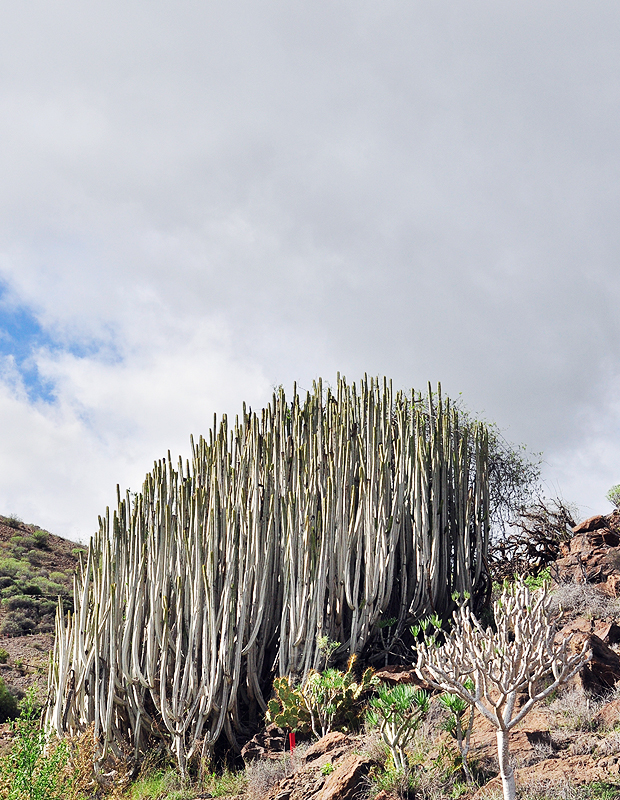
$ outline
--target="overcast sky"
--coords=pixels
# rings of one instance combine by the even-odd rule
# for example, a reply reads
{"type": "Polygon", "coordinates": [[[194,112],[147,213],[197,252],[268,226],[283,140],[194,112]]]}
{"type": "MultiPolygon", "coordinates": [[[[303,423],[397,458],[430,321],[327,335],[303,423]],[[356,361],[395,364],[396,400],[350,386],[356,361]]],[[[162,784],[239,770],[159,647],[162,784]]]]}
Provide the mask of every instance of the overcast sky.
{"type": "Polygon", "coordinates": [[[268,402],[274,385],[310,387],[314,377],[388,375],[398,388],[424,388],[429,379],[502,428],[509,440],[543,452],[546,490],[580,506],[581,517],[611,509],[604,495],[620,478],[620,47],[620,4],[610,2],[431,0],[198,1],[0,2],[0,510],[74,539],[88,539],[117,486],[137,490],[155,458],[189,452],[189,436],[207,432],[215,413],[237,414],[244,400],[256,408],[268,402]]]}

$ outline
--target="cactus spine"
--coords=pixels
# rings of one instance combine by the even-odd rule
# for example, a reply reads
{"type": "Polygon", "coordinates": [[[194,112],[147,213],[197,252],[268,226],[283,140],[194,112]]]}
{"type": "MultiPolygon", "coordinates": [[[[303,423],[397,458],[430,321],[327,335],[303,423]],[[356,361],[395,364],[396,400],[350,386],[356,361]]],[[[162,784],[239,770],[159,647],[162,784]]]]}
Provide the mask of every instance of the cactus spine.
{"type": "Polygon", "coordinates": [[[230,431],[226,416],[192,447],[192,461],[174,468],[171,460],[157,462],[134,501],[119,494],[117,509],[104,517],[75,579],[75,616],[58,614],[45,722],[59,733],[77,733],[93,722],[100,761],[130,744],[137,760],[151,737],[159,737],[175,756],[182,772],[191,756],[208,753],[223,732],[235,748],[267,706],[265,696],[275,675],[303,678],[322,664],[317,637],[343,642],[339,654],[359,654],[385,615],[395,618],[395,637],[414,619],[429,612],[451,613],[453,593],[476,595],[486,584],[485,560],[488,536],[487,437],[483,425],[460,426],[457,411],[438,394],[393,393],[390,382],[363,379],[359,388],[339,377],[334,392],[316,383],[303,402],[295,391],[289,403],[280,389],[260,415],[245,410],[230,431]]]}

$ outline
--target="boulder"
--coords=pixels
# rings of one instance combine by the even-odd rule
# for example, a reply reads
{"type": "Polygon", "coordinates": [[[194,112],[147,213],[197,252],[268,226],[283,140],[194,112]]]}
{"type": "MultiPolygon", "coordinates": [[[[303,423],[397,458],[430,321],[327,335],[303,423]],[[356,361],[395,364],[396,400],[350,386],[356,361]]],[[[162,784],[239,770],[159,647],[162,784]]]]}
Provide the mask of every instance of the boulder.
{"type": "Polygon", "coordinates": [[[564,543],[561,549],[562,557],[550,565],[551,576],[556,583],[564,583],[568,582],[583,583],[606,584],[608,580],[612,579],[606,589],[608,593],[616,591],[616,579],[620,574],[620,537],[616,531],[605,529],[576,535],[568,543],[564,543]]]}
{"type": "Polygon", "coordinates": [[[615,699],[605,704],[596,714],[593,719],[593,722],[596,727],[612,728],[620,722],[620,699],[615,699]]]}
{"type": "Polygon", "coordinates": [[[581,635],[581,642],[583,645],[584,635],[594,634],[606,644],[611,645],[620,642],[620,627],[614,622],[605,622],[580,616],[564,625],[555,635],[555,642],[559,643],[565,638],[581,635]]]}
{"type": "Polygon", "coordinates": [[[304,755],[305,762],[309,762],[321,757],[329,752],[339,749],[349,743],[349,737],[344,733],[337,731],[333,731],[324,736],[308,748],[304,755]]]}
{"type": "Polygon", "coordinates": [[[277,726],[273,724],[256,734],[242,749],[241,754],[243,759],[246,764],[258,759],[277,759],[286,750],[287,735],[285,731],[277,726]]]}
{"type": "Polygon", "coordinates": [[[573,531],[575,534],[593,531],[607,527],[608,522],[606,516],[602,515],[595,515],[583,521],[574,527],[573,531]]]}
{"type": "Polygon", "coordinates": [[[316,800],[356,800],[365,787],[366,779],[373,762],[369,757],[352,754],[342,760],[338,767],[328,778],[320,793],[316,796],[316,800]]]}
{"type": "Polygon", "coordinates": [[[590,656],[590,660],[578,674],[578,682],[586,693],[597,696],[602,696],[614,688],[616,683],[620,678],[620,657],[595,634],[579,633],[571,639],[570,648],[572,652],[579,652],[586,642],[586,650],[590,656]]]}
{"type": "MultiPolygon", "coordinates": [[[[599,622],[595,626],[593,632],[602,640],[609,645],[617,644],[620,640],[620,627],[614,622],[599,622]]],[[[619,582],[620,584],[620,576],[615,576],[619,582]]]]}

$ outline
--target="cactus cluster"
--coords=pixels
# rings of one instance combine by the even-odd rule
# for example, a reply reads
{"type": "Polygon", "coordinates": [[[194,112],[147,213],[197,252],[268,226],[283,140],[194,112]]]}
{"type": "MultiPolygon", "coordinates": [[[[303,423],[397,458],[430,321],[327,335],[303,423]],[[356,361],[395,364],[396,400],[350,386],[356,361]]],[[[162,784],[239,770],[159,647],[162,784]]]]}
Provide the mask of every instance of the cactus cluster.
{"type": "Polygon", "coordinates": [[[452,593],[476,595],[487,585],[488,501],[487,434],[483,425],[460,425],[458,411],[438,394],[394,393],[388,381],[363,380],[358,387],[339,378],[333,391],[318,382],[303,400],[296,391],[288,402],[282,389],[259,415],[246,409],[231,428],[226,417],[194,445],[191,463],[157,462],[137,496],[119,496],[117,509],[103,517],[74,582],[75,615],[58,613],[46,721],[58,734],[77,734],[93,723],[99,761],[110,751],[125,751],[128,743],[138,760],[152,737],[159,737],[184,770],[188,757],[208,753],[223,733],[236,749],[268,707],[266,696],[276,675],[303,682],[324,658],[318,644],[324,636],[341,643],[336,659],[359,653],[377,632],[382,619],[394,619],[390,634],[397,638],[413,619],[435,611],[444,617],[453,609],[452,593]]]}

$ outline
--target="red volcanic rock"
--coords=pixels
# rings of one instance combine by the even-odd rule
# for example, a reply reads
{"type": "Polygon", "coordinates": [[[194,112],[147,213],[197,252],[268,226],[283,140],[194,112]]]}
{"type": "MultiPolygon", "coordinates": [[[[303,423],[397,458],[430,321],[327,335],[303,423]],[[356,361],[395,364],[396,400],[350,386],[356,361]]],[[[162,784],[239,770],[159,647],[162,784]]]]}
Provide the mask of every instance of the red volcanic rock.
{"type": "Polygon", "coordinates": [[[573,531],[575,534],[598,530],[598,529],[607,527],[607,517],[603,515],[595,515],[585,520],[574,527],[573,531]]]}
{"type": "Polygon", "coordinates": [[[356,800],[364,787],[368,773],[373,762],[369,758],[359,755],[351,754],[345,758],[327,780],[322,790],[315,800],[356,800]]]}

